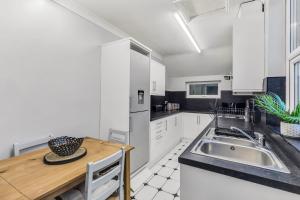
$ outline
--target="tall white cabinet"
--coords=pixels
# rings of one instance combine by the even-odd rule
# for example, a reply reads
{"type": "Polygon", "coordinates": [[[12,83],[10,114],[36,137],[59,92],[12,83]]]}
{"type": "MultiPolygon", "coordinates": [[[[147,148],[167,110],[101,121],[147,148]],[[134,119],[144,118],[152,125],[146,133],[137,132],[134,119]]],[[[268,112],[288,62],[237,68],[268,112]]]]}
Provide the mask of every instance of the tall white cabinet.
{"type": "Polygon", "coordinates": [[[131,49],[139,49],[142,51],[148,52],[149,56],[149,66],[150,64],[151,50],[138,42],[131,38],[124,39],[105,44],[101,47],[101,79],[100,86],[101,84],[100,111],[100,138],[106,140],[108,139],[109,130],[112,129],[121,131],[125,132],[129,132],[130,106],[130,81],[131,59],[131,49]]]}
{"type": "Polygon", "coordinates": [[[151,61],[150,70],[150,94],[153,95],[161,96],[165,96],[165,81],[166,67],[162,64],[152,59],[151,61]]]}
{"type": "Polygon", "coordinates": [[[263,91],[263,80],[265,76],[265,27],[263,5],[261,1],[254,1],[247,3],[243,4],[240,11],[239,16],[235,19],[233,27],[233,83],[233,92],[259,92],[263,91]]]}

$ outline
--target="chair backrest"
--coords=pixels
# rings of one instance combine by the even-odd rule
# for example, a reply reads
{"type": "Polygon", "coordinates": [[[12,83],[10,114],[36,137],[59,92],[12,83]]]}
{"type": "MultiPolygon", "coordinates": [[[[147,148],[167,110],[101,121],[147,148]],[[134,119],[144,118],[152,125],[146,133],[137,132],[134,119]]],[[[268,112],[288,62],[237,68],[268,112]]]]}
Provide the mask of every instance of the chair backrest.
{"type": "Polygon", "coordinates": [[[46,144],[50,139],[54,137],[51,133],[49,136],[41,138],[27,142],[23,143],[14,143],[13,146],[14,156],[18,156],[23,152],[21,151],[25,151],[29,152],[36,149],[41,146],[46,144]]]}
{"type": "Polygon", "coordinates": [[[108,140],[110,141],[119,143],[124,144],[129,144],[129,132],[125,131],[116,130],[112,129],[109,130],[109,135],[108,140]]]}
{"type": "Polygon", "coordinates": [[[105,200],[118,190],[119,192],[119,200],[124,200],[123,178],[124,174],[124,167],[125,151],[123,147],[122,149],[109,157],[99,161],[92,163],[87,164],[87,170],[85,186],[85,200],[105,200]],[[96,190],[101,188],[101,192],[96,195],[92,195],[96,190]],[[100,188],[111,181],[116,184],[108,184],[109,186],[100,188]],[[105,169],[106,173],[99,175],[99,172],[103,171],[105,169]],[[119,179],[115,180],[116,176],[119,179]]]}

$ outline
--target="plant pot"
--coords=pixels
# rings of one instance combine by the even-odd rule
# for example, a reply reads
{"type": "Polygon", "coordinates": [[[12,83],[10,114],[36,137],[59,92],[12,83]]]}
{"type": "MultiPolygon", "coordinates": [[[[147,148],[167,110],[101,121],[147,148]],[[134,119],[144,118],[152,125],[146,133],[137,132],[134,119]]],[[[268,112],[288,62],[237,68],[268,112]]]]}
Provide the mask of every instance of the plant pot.
{"type": "Polygon", "coordinates": [[[283,136],[293,138],[300,138],[300,124],[294,124],[282,122],[280,124],[280,131],[283,136]]]}

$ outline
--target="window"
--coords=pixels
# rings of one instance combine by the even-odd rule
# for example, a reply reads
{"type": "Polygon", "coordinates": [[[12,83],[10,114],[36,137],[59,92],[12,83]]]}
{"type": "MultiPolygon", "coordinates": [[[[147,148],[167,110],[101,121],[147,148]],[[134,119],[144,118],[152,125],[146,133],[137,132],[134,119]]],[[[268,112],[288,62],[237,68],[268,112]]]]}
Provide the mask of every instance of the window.
{"type": "Polygon", "coordinates": [[[296,104],[300,101],[300,56],[297,56],[297,57],[289,61],[289,71],[290,75],[289,88],[289,99],[290,107],[291,109],[295,108],[296,104]]]}
{"type": "Polygon", "coordinates": [[[187,87],[187,98],[220,98],[219,82],[189,82],[191,83],[186,83],[187,87]]]}
{"type": "Polygon", "coordinates": [[[288,103],[290,109],[294,109],[300,100],[300,0],[287,0],[287,11],[287,67],[288,65],[287,73],[288,85],[289,87],[287,91],[288,103]]]}
{"type": "Polygon", "coordinates": [[[291,43],[290,47],[290,51],[292,52],[297,49],[300,45],[300,22],[300,1],[296,0],[291,0],[290,3],[290,12],[289,10],[290,16],[290,36],[291,40],[290,43],[291,43]]]}
{"type": "Polygon", "coordinates": [[[294,76],[295,84],[294,93],[295,91],[295,96],[294,98],[295,102],[299,102],[300,98],[300,63],[298,60],[297,64],[296,62],[294,66],[295,70],[294,68],[295,71],[294,76]]]}

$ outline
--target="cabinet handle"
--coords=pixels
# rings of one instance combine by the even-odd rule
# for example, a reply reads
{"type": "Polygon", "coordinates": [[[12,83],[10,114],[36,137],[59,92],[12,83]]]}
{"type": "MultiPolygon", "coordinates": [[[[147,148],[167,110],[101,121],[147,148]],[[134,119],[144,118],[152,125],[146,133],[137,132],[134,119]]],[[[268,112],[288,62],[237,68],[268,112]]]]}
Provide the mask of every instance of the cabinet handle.
{"type": "Polygon", "coordinates": [[[156,81],[154,81],[152,82],[153,86],[153,91],[156,91],[156,81]]]}
{"type": "Polygon", "coordinates": [[[129,117],[129,132],[132,132],[132,117],[129,117]]]}
{"type": "Polygon", "coordinates": [[[152,81],[152,91],[155,91],[154,85],[154,81],[152,81]]]}
{"type": "Polygon", "coordinates": [[[168,131],[168,121],[166,119],[166,131],[168,131]]]}
{"type": "Polygon", "coordinates": [[[199,126],[201,123],[201,116],[199,116],[199,126]]]}
{"type": "Polygon", "coordinates": [[[175,117],[175,127],[177,127],[177,117],[175,117]]]}
{"type": "Polygon", "coordinates": [[[130,95],[129,100],[129,107],[131,110],[132,106],[132,97],[130,95]]]}
{"type": "Polygon", "coordinates": [[[157,137],[156,135],[156,140],[158,140],[162,138],[162,135],[158,135],[157,137]]]}

